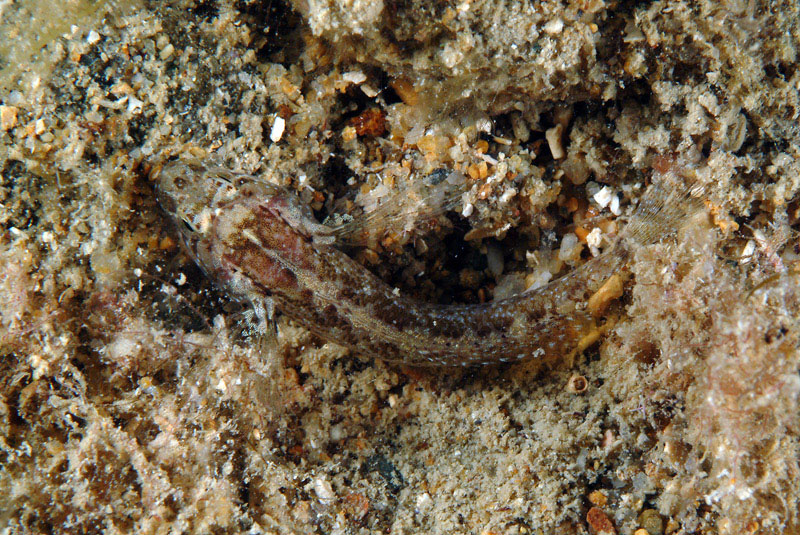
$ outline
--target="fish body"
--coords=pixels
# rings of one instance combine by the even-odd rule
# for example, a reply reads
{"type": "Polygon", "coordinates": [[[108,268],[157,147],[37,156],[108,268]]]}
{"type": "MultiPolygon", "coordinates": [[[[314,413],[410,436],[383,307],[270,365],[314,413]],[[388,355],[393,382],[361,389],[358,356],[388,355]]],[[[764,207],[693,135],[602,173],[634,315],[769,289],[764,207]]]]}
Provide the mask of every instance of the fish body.
{"type": "MultiPolygon", "coordinates": [[[[608,279],[623,270],[629,259],[629,240],[620,239],[611,249],[551,284],[500,300],[474,305],[443,305],[427,303],[403,296],[333,245],[332,230],[316,222],[310,212],[293,192],[244,175],[194,162],[177,161],[165,164],[158,174],[156,192],[160,204],[181,229],[186,246],[205,273],[239,300],[267,309],[276,308],[323,339],[382,360],[416,366],[474,366],[534,359],[550,360],[572,355],[597,333],[596,312],[588,305],[591,297],[608,279]]],[[[650,236],[653,225],[639,225],[638,236],[650,236]]]]}

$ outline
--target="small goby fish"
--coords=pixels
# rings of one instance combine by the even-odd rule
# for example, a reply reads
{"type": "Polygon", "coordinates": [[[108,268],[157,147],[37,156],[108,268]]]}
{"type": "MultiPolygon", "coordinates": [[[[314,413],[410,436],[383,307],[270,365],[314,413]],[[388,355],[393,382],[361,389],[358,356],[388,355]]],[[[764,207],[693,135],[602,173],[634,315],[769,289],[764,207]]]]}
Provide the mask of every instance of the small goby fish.
{"type": "Polygon", "coordinates": [[[509,298],[476,305],[442,305],[423,302],[401,295],[333,245],[334,230],[317,222],[308,207],[292,192],[250,176],[211,166],[199,161],[176,161],[167,163],[154,173],[159,204],[178,226],[187,249],[206,274],[238,300],[253,304],[257,311],[272,310],[273,306],[323,339],[382,360],[416,366],[475,366],[535,359],[550,360],[573,355],[598,337],[597,311],[588,305],[591,297],[610,278],[618,274],[629,261],[633,245],[651,242],[675,228],[686,215],[675,196],[646,195],[615,244],[602,254],[546,286],[526,291],[509,298]]]}

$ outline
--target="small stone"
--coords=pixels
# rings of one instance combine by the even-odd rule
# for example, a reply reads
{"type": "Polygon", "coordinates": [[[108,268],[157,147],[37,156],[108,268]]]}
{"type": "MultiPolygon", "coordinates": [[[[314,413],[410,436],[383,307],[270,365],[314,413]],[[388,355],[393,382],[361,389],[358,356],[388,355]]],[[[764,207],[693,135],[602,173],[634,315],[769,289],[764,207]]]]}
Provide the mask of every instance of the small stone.
{"type": "Polygon", "coordinates": [[[128,97],[128,102],[127,111],[132,114],[136,114],[141,113],[144,102],[138,99],[133,96],[128,97]]]}
{"type": "Polygon", "coordinates": [[[316,494],[320,501],[321,502],[326,505],[332,503],[335,497],[331,484],[321,476],[313,481],[313,487],[316,494]]]}
{"type": "Polygon", "coordinates": [[[620,204],[619,198],[616,194],[615,196],[613,196],[610,203],[609,208],[614,215],[617,216],[621,215],[620,204]]]}
{"type": "Polygon", "coordinates": [[[562,261],[575,261],[579,259],[582,248],[582,245],[574,233],[567,233],[562,239],[561,245],[558,254],[558,259],[562,261]]]}
{"type": "Polygon", "coordinates": [[[564,22],[559,18],[552,20],[545,24],[544,29],[545,32],[550,35],[555,35],[560,34],[564,27],[564,22]]]}
{"type": "Polygon", "coordinates": [[[429,508],[433,504],[433,500],[427,492],[424,492],[417,496],[416,501],[416,506],[417,510],[424,510],[429,508]]]}
{"type": "Polygon", "coordinates": [[[130,95],[134,93],[133,89],[128,83],[124,82],[120,82],[116,84],[111,88],[111,93],[118,96],[125,95],[130,95]]]}
{"type": "Polygon", "coordinates": [[[363,72],[359,71],[350,71],[346,72],[342,75],[342,79],[353,84],[360,84],[366,81],[367,77],[363,72]]]}
{"type": "Polygon", "coordinates": [[[369,499],[359,493],[351,493],[345,496],[343,505],[346,513],[352,518],[356,520],[362,519],[367,513],[369,511],[370,505],[369,499]]]}
{"type": "Polygon", "coordinates": [[[646,509],[639,515],[638,520],[639,525],[645,530],[647,535],[663,535],[664,531],[664,522],[657,510],[651,509],[646,509]]]}
{"type": "Polygon", "coordinates": [[[166,60],[170,57],[171,57],[175,50],[173,45],[172,44],[168,44],[160,51],[159,56],[161,60],[166,60]]]}
{"type": "Polygon", "coordinates": [[[359,86],[361,90],[367,97],[372,98],[376,97],[379,93],[380,92],[371,85],[367,84],[363,84],[359,86]]]}
{"type": "Polygon", "coordinates": [[[606,496],[603,492],[599,490],[595,490],[590,493],[588,497],[589,501],[594,505],[599,507],[603,507],[607,504],[608,500],[606,496]]]}
{"type": "Polygon", "coordinates": [[[17,122],[17,115],[18,109],[13,106],[0,105],[0,128],[5,131],[7,131],[16,126],[17,122]]]}
{"type": "Polygon", "coordinates": [[[596,227],[590,232],[586,236],[586,242],[588,246],[589,246],[593,256],[598,256],[599,252],[599,248],[602,242],[602,233],[600,228],[596,227]]]}
{"type": "Polygon", "coordinates": [[[383,111],[377,108],[369,108],[357,116],[350,119],[349,124],[355,128],[358,136],[372,136],[376,137],[384,134],[386,130],[386,124],[385,115],[383,111]]]}
{"type": "Polygon", "coordinates": [[[565,152],[562,143],[563,126],[560,124],[547,130],[545,136],[553,158],[557,160],[565,157],[565,152]]]}
{"type": "Polygon", "coordinates": [[[605,208],[610,204],[614,196],[613,190],[607,186],[605,186],[597,192],[593,197],[595,201],[600,207],[605,208]]]}
{"type": "Polygon", "coordinates": [[[355,127],[351,126],[348,126],[343,129],[342,134],[342,140],[346,142],[351,141],[357,138],[357,132],[355,127]]]}
{"type": "Polygon", "coordinates": [[[281,139],[285,129],[285,121],[281,116],[276,116],[271,129],[270,135],[270,139],[273,143],[277,143],[281,139]]]}
{"type": "Polygon", "coordinates": [[[587,512],[586,519],[593,533],[598,534],[616,534],[616,530],[613,524],[604,511],[597,507],[593,507],[587,512]]]}

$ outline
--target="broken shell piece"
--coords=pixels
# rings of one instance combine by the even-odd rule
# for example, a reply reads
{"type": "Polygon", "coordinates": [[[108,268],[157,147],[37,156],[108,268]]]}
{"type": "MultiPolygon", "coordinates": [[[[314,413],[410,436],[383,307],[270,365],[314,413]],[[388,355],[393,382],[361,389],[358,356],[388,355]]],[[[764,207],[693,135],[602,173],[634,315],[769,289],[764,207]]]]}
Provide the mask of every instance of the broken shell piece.
{"type": "Polygon", "coordinates": [[[281,116],[276,116],[270,132],[270,139],[273,143],[277,143],[281,139],[285,129],[285,121],[281,116]]]}
{"type": "Polygon", "coordinates": [[[560,124],[547,130],[545,134],[546,139],[553,158],[557,160],[565,157],[565,152],[562,143],[563,126],[560,124]]]}
{"type": "Polygon", "coordinates": [[[604,187],[594,194],[593,198],[601,208],[606,208],[612,201],[615,196],[612,189],[605,185],[604,187]]]}
{"type": "Polygon", "coordinates": [[[567,391],[573,394],[581,394],[585,393],[588,389],[589,384],[585,376],[575,374],[571,376],[567,383],[567,391]]]}

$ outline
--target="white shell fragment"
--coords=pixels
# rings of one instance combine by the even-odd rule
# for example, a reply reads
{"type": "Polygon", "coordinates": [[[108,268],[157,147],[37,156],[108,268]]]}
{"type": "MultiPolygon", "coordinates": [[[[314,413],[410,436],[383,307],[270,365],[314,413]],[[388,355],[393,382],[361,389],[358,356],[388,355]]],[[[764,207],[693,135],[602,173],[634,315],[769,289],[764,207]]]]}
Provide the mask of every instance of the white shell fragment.
{"type": "Polygon", "coordinates": [[[270,140],[274,143],[278,142],[281,139],[285,129],[285,121],[281,116],[276,116],[271,129],[270,136],[270,140]]]}
{"type": "Polygon", "coordinates": [[[593,256],[599,256],[599,248],[602,242],[602,233],[600,228],[595,227],[586,237],[586,242],[589,247],[590,251],[593,256]]]}
{"type": "Polygon", "coordinates": [[[605,208],[611,203],[613,198],[615,197],[612,189],[607,186],[605,186],[596,193],[595,193],[593,197],[595,201],[601,208],[605,208]]]}
{"type": "Polygon", "coordinates": [[[560,124],[547,130],[545,134],[546,139],[553,158],[557,160],[565,157],[565,152],[562,143],[563,126],[560,124]]]}
{"type": "Polygon", "coordinates": [[[88,44],[93,45],[100,41],[101,37],[99,33],[95,30],[91,30],[87,36],[86,40],[88,44]]]}

